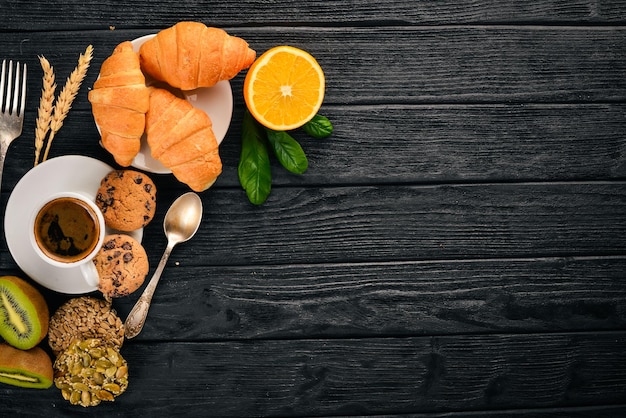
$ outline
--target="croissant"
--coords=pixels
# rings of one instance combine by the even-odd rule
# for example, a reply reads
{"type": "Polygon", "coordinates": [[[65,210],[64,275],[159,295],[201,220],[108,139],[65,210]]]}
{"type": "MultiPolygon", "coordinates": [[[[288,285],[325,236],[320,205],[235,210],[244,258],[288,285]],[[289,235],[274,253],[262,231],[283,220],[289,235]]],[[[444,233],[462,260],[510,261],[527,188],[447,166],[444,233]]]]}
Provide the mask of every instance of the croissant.
{"type": "Polygon", "coordinates": [[[103,147],[112,154],[116,162],[122,166],[129,166],[140,149],[140,141],[145,129],[145,117],[149,104],[149,91],[145,84],[145,77],[140,68],[139,57],[133,50],[131,42],[125,41],[118,45],[110,56],[102,64],[99,77],[95,82],[93,88],[88,95],[95,121],[100,129],[103,147]]]}
{"type": "Polygon", "coordinates": [[[202,111],[193,107],[189,102],[176,96],[167,90],[150,86],[150,102],[149,109],[146,115],[146,137],[153,157],[170,170],[177,179],[197,192],[205,190],[213,184],[222,171],[222,165],[218,150],[218,144],[212,129],[212,122],[208,115],[202,111]]]}
{"type": "Polygon", "coordinates": [[[198,22],[180,22],[175,25],[161,31],[153,38],[144,43],[139,50],[141,66],[145,73],[176,88],[184,90],[191,90],[200,87],[210,87],[223,80],[230,80],[242,70],[248,68],[256,58],[256,52],[248,47],[248,43],[243,39],[229,35],[222,29],[210,27],[198,22]]]}

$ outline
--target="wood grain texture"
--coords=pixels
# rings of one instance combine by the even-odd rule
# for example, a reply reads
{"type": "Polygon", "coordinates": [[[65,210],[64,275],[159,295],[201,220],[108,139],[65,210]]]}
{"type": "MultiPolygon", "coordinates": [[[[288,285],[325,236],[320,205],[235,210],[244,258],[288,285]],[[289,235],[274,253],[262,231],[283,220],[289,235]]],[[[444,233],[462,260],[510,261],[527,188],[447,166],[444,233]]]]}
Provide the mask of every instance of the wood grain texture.
{"type": "MultiPolygon", "coordinates": [[[[581,407],[600,404],[613,405],[623,402],[623,389],[626,384],[626,357],[623,350],[626,334],[620,333],[596,333],[463,336],[325,340],[275,340],[235,343],[231,342],[139,344],[132,341],[123,347],[123,354],[131,365],[129,390],[111,404],[104,404],[89,411],[97,416],[135,416],[139,414],[153,416],[170,416],[184,410],[187,416],[240,416],[242,410],[253,416],[290,416],[400,414],[420,410],[426,412],[443,412],[530,408],[581,407]],[[142,391],[130,389],[140,381],[142,391]],[[145,401],[159,398],[159,403],[145,401]]],[[[47,390],[32,398],[29,405],[34,417],[77,412],[54,390],[47,390]]],[[[23,406],[11,398],[12,389],[1,387],[0,394],[5,400],[3,409],[6,413],[24,411],[23,406]]]]}
{"type": "MultiPolygon", "coordinates": [[[[331,120],[340,121],[331,137],[325,140],[315,140],[298,131],[292,134],[302,145],[309,160],[309,170],[302,176],[291,175],[273,159],[272,174],[274,187],[318,185],[369,185],[376,184],[540,181],[619,180],[626,178],[626,106],[622,104],[504,105],[389,105],[367,106],[324,106],[322,110],[331,120]]],[[[98,146],[99,137],[90,111],[72,110],[51,149],[51,157],[79,152],[115,165],[111,157],[98,146]],[[82,145],[77,151],[74,141],[82,145]]],[[[241,143],[241,112],[237,111],[220,150],[224,168],[214,188],[239,187],[237,172],[241,143]]],[[[27,117],[25,124],[25,134],[10,151],[12,157],[5,163],[8,179],[21,177],[29,167],[24,163],[34,158],[33,143],[34,117],[27,117]]],[[[10,190],[14,185],[6,182],[4,188],[10,190]]],[[[171,187],[165,180],[162,187],[171,187]]]]}
{"type": "MultiPolygon", "coordinates": [[[[297,187],[276,189],[262,208],[240,203],[245,197],[242,190],[220,189],[212,191],[205,199],[205,216],[192,245],[187,246],[185,252],[187,260],[192,265],[239,265],[426,260],[591,255],[621,255],[626,249],[626,220],[623,215],[626,202],[626,184],[619,182],[608,183],[502,184],[365,187],[301,188],[297,187]]],[[[163,239],[159,221],[167,206],[167,202],[159,207],[157,221],[145,229],[145,237],[153,243],[163,239]]]]}
{"type": "MultiPolygon", "coordinates": [[[[348,262],[442,260],[489,258],[513,258],[545,256],[588,256],[621,255],[626,251],[626,185],[622,182],[592,182],[588,183],[502,184],[480,184],[425,186],[302,188],[276,188],[261,209],[248,203],[242,190],[216,189],[205,196],[203,222],[193,240],[193,245],[186,245],[180,254],[188,266],[215,265],[250,265],[348,262]]],[[[152,256],[158,258],[165,244],[162,227],[164,213],[175,196],[162,191],[154,221],[144,229],[144,239],[156,246],[152,256]]]]}
{"type": "Polygon", "coordinates": [[[45,3],[28,0],[6,0],[2,3],[6,18],[2,27],[9,30],[31,30],[33,23],[37,28],[49,30],[104,29],[109,26],[123,28],[140,25],[157,28],[171,25],[181,20],[200,20],[207,24],[218,26],[267,24],[271,22],[297,22],[303,25],[363,25],[406,24],[417,25],[430,24],[507,23],[527,24],[532,23],[624,23],[624,4],[618,1],[601,1],[579,0],[574,1],[548,0],[522,3],[510,0],[504,1],[485,0],[469,2],[456,0],[417,2],[392,0],[383,3],[371,0],[347,3],[339,0],[323,1],[300,1],[296,3],[286,0],[268,2],[256,0],[242,0],[234,4],[207,0],[180,3],[163,0],[124,2],[108,1],[88,2],[73,0],[55,1],[55,7],[46,7],[45,3]]]}
{"type": "MultiPolygon", "coordinates": [[[[238,28],[230,33],[245,38],[259,54],[275,45],[285,43],[300,47],[312,53],[324,69],[326,77],[326,105],[433,103],[610,102],[626,100],[626,79],[623,75],[626,31],[620,27],[518,27],[508,26],[356,28],[292,28],[278,26],[267,28],[238,28]]],[[[55,67],[59,78],[63,80],[75,66],[78,55],[91,43],[94,48],[93,68],[84,84],[90,87],[96,79],[101,63],[119,42],[145,35],[147,30],[91,31],[78,37],[75,32],[56,32],[6,33],[4,56],[24,60],[34,69],[38,68],[37,55],[44,54],[55,67]]],[[[240,104],[243,73],[231,82],[236,99],[240,104]]],[[[35,76],[29,79],[29,91],[39,91],[41,82],[35,76]]],[[[74,107],[89,109],[84,91],[74,107]]],[[[28,100],[32,109],[37,107],[38,95],[31,95],[28,100]]]]}
{"type": "MultiPolygon", "coordinates": [[[[506,332],[521,333],[559,331],[621,330],[626,326],[626,285],[623,281],[626,259],[622,257],[569,259],[482,260],[469,262],[438,262],[310,264],[238,267],[206,266],[190,268],[183,251],[173,254],[153,301],[153,306],[143,331],[136,339],[150,341],[173,340],[179,341],[365,337],[371,336],[449,335],[506,332]]],[[[122,318],[127,315],[138,296],[115,300],[115,306],[122,318]]]]}

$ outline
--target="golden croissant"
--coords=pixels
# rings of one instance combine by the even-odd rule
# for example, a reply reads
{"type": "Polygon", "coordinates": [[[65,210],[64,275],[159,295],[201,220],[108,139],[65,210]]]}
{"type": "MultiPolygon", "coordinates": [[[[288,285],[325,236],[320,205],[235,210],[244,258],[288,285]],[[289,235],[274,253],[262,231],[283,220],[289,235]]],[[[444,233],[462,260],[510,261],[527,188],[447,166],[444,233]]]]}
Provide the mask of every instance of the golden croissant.
{"type": "Polygon", "coordinates": [[[149,91],[145,84],[145,77],[140,68],[139,57],[133,50],[131,42],[125,41],[118,45],[110,56],[103,63],[100,70],[100,74],[88,96],[95,121],[100,128],[103,147],[112,154],[116,162],[123,166],[129,166],[140,149],[140,143],[145,127],[145,117],[149,104],[149,91]]]}
{"type": "Polygon", "coordinates": [[[248,47],[248,43],[243,39],[229,35],[222,29],[210,27],[198,22],[180,22],[175,25],[161,31],[153,38],[145,42],[139,49],[141,67],[145,73],[176,88],[184,90],[190,90],[202,87],[210,87],[223,80],[230,80],[242,70],[248,68],[256,58],[256,52],[248,47]]]}
{"type": "Polygon", "coordinates": [[[205,190],[213,184],[222,171],[222,165],[218,150],[218,144],[212,129],[212,122],[208,115],[201,110],[194,108],[189,102],[176,96],[167,90],[159,88],[150,87],[150,105],[146,117],[146,137],[153,157],[170,170],[177,179],[197,192],[205,190]]]}

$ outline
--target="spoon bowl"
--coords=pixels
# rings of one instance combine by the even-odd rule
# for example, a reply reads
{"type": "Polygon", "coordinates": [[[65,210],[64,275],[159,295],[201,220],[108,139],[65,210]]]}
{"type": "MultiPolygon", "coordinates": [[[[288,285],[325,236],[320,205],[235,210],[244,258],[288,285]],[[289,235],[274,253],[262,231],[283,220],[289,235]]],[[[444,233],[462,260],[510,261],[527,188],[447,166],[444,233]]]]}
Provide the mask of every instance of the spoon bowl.
{"type": "Polygon", "coordinates": [[[132,338],[139,334],[142,329],[145,322],[153,295],[167,261],[175,245],[187,241],[194,236],[198,229],[201,222],[203,210],[201,200],[197,194],[192,192],[189,192],[182,195],[174,201],[165,216],[163,226],[166,237],[168,241],[167,246],[159,263],[153,275],[141,296],[129,314],[125,322],[125,334],[126,338],[132,338]]]}
{"type": "Polygon", "coordinates": [[[165,234],[169,241],[173,241],[175,245],[187,241],[195,235],[200,224],[202,215],[202,203],[197,194],[190,192],[181,196],[175,200],[165,216],[163,226],[165,234]]]}

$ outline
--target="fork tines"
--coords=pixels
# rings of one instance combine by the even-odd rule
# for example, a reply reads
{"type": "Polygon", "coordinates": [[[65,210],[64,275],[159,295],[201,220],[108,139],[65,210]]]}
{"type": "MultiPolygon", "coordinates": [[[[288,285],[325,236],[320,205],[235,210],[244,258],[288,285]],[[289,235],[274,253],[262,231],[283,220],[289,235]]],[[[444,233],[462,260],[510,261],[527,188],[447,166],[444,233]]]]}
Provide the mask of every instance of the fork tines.
{"type": "Polygon", "coordinates": [[[2,61],[2,70],[0,78],[0,112],[15,115],[23,116],[25,106],[26,90],[26,77],[27,67],[24,63],[22,74],[20,72],[21,67],[18,61],[15,66],[15,77],[13,80],[13,62],[11,59],[8,64],[8,76],[6,59],[2,61]],[[5,95],[5,87],[6,89],[6,98],[5,95]],[[13,82],[15,86],[13,89],[13,82]]]}

